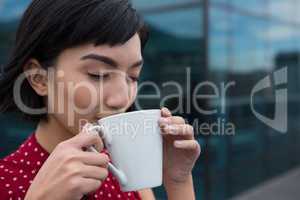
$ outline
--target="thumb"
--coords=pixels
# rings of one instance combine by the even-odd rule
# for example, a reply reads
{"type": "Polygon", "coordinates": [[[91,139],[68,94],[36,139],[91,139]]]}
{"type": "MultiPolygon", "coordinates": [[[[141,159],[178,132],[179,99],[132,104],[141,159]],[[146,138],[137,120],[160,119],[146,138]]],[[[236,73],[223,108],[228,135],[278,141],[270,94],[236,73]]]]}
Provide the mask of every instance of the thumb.
{"type": "Polygon", "coordinates": [[[92,124],[89,124],[89,123],[85,125],[79,134],[72,138],[70,141],[73,146],[79,148],[87,148],[93,146],[100,152],[102,151],[104,144],[103,146],[103,142],[97,131],[88,129],[92,127],[92,124]]]}

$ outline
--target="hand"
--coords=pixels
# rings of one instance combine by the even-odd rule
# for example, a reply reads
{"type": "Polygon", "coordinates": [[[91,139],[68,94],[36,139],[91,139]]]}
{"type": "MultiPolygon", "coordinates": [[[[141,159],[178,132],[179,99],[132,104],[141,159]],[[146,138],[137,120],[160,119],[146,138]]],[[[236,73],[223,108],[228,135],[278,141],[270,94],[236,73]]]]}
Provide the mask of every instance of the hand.
{"type": "Polygon", "coordinates": [[[106,177],[108,176],[108,172],[107,168],[109,160],[108,156],[104,154],[83,151],[83,149],[94,144],[99,152],[103,149],[103,144],[101,139],[96,132],[94,133],[87,133],[87,129],[83,129],[83,131],[69,140],[60,143],[51,154],[42,167],[34,179],[26,195],[25,200],[37,200],[41,199],[45,200],[49,199],[62,200],[80,200],[85,195],[98,189],[106,177]]]}
{"type": "Polygon", "coordinates": [[[169,182],[179,183],[187,181],[191,177],[191,173],[196,161],[200,154],[200,146],[194,138],[194,134],[193,127],[190,125],[185,123],[185,120],[181,117],[176,116],[172,116],[171,112],[166,108],[162,108],[161,113],[162,117],[159,121],[160,126],[163,137],[163,145],[164,151],[163,155],[164,159],[163,163],[164,177],[164,183],[169,182]]]}

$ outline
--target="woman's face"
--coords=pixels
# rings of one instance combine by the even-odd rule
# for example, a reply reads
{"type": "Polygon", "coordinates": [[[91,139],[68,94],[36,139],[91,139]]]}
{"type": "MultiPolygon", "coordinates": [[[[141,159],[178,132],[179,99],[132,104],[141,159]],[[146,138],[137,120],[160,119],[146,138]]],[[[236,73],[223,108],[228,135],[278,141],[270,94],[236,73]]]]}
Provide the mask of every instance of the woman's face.
{"type": "Polygon", "coordinates": [[[124,112],[133,104],[137,94],[137,80],[139,77],[143,63],[140,40],[139,36],[136,33],[129,41],[122,45],[112,47],[107,45],[101,45],[96,47],[92,44],[85,45],[66,50],[59,56],[54,74],[53,79],[48,80],[53,89],[49,88],[48,99],[48,110],[50,117],[54,118],[74,135],[78,133],[83,125],[87,122],[94,122],[98,119],[110,115],[124,112]]]}

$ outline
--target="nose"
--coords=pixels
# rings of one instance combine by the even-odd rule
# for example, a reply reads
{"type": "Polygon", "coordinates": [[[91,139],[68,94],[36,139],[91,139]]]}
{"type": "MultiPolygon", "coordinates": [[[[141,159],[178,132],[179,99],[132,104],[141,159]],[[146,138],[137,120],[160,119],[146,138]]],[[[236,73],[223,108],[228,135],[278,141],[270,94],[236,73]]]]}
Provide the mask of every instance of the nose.
{"type": "Polygon", "coordinates": [[[107,93],[105,101],[106,101],[106,105],[110,108],[115,110],[119,110],[123,109],[127,106],[128,106],[130,99],[130,89],[127,82],[125,78],[123,78],[119,77],[121,78],[116,78],[116,80],[112,83],[110,85],[107,89],[107,93]]]}

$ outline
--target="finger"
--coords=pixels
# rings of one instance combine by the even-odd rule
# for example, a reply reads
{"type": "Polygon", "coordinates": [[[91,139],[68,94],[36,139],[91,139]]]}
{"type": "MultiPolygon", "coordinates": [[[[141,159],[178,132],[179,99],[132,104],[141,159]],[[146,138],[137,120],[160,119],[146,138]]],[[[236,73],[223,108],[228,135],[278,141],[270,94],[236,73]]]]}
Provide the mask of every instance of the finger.
{"type": "Polygon", "coordinates": [[[97,143],[93,145],[96,149],[99,153],[100,152],[102,151],[104,147],[104,143],[99,132],[96,131],[96,129],[92,129],[94,126],[92,124],[88,123],[83,127],[83,133],[88,134],[94,134],[99,135],[100,139],[101,138],[99,142],[100,143],[97,143]]]}
{"type": "Polygon", "coordinates": [[[110,160],[108,156],[104,153],[85,152],[81,152],[83,153],[79,155],[80,159],[84,164],[89,165],[98,166],[107,167],[110,160]]]}
{"type": "Polygon", "coordinates": [[[82,187],[81,192],[84,194],[88,194],[95,191],[101,187],[102,183],[102,181],[96,179],[88,178],[83,178],[82,180],[80,179],[82,183],[82,187]]]}
{"type": "Polygon", "coordinates": [[[168,117],[172,116],[172,114],[168,108],[164,107],[161,109],[161,115],[164,117],[168,117]]]}
{"type": "Polygon", "coordinates": [[[159,119],[159,125],[162,127],[167,125],[176,124],[184,124],[186,123],[184,119],[185,118],[183,118],[179,116],[173,116],[171,117],[163,117],[159,119]]]}
{"type": "Polygon", "coordinates": [[[104,144],[102,138],[100,138],[100,141],[94,145],[93,145],[99,153],[100,152],[103,150],[104,146],[104,144]]]}
{"type": "Polygon", "coordinates": [[[173,125],[165,126],[162,128],[162,134],[165,135],[171,135],[182,136],[186,136],[190,138],[193,138],[194,136],[194,131],[192,126],[188,124],[184,124],[176,125],[177,124],[173,125]]]}
{"type": "Polygon", "coordinates": [[[199,151],[200,154],[201,149],[199,143],[195,140],[177,140],[175,141],[174,142],[174,147],[180,149],[192,150],[199,151]]]}
{"type": "Polygon", "coordinates": [[[103,147],[103,143],[101,138],[98,133],[99,132],[94,131],[90,131],[90,133],[87,129],[83,129],[80,133],[68,141],[72,144],[72,145],[78,148],[86,148],[91,146],[95,146],[99,152],[102,151],[103,147]]]}
{"type": "Polygon", "coordinates": [[[85,178],[90,178],[98,180],[103,181],[107,178],[108,174],[108,169],[103,167],[90,166],[86,165],[87,166],[84,166],[82,170],[83,176],[85,178]]]}

